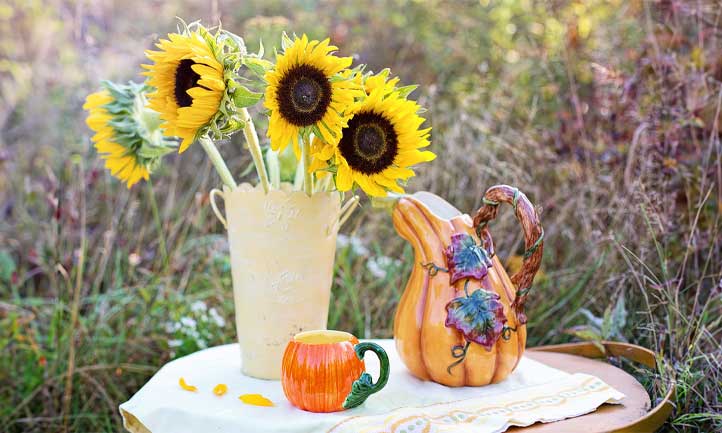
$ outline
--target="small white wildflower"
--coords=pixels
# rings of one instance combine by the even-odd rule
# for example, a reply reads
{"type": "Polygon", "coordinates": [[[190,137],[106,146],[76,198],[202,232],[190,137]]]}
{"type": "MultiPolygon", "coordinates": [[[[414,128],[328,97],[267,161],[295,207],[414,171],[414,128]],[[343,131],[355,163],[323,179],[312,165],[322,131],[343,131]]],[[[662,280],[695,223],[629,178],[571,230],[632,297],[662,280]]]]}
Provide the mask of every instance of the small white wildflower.
{"type": "Polygon", "coordinates": [[[200,339],[200,334],[197,329],[193,328],[187,328],[183,330],[183,333],[187,336],[193,339],[200,339]]]}
{"type": "Polygon", "coordinates": [[[337,248],[344,248],[349,245],[350,241],[349,237],[347,235],[343,234],[338,234],[337,237],[337,248]]]}
{"type": "Polygon", "coordinates": [[[363,244],[363,241],[359,238],[355,236],[354,235],[351,239],[351,245],[352,249],[356,255],[363,256],[367,256],[369,255],[369,251],[367,247],[363,244]]]}
{"type": "Polygon", "coordinates": [[[367,269],[374,277],[382,279],[386,277],[387,273],[385,269],[381,267],[378,261],[374,258],[370,258],[366,264],[367,269]]]}
{"type": "Polygon", "coordinates": [[[182,317],[180,320],[180,324],[185,328],[193,329],[194,330],[196,328],[197,324],[196,320],[190,317],[182,317]]]}
{"type": "Polygon", "coordinates": [[[199,300],[193,303],[190,308],[193,313],[198,313],[207,311],[207,306],[204,302],[199,300]]]}
{"type": "Polygon", "coordinates": [[[402,264],[401,260],[397,259],[392,259],[391,257],[385,256],[380,256],[376,258],[379,265],[385,268],[398,267],[402,264]]]}
{"type": "Polygon", "coordinates": [[[172,348],[179,347],[183,344],[183,341],[179,339],[173,339],[168,341],[168,346],[172,348]]]}
{"type": "Polygon", "coordinates": [[[337,234],[337,248],[344,248],[350,245],[352,253],[358,256],[368,256],[369,252],[368,248],[364,245],[362,240],[358,237],[354,236],[349,236],[342,234],[337,234]]]}
{"type": "Polygon", "coordinates": [[[166,332],[170,334],[174,333],[180,329],[182,325],[178,322],[166,322],[165,324],[165,328],[166,332]]]}
{"type": "Polygon", "coordinates": [[[377,257],[373,257],[368,260],[366,266],[369,272],[374,276],[382,279],[386,277],[389,269],[393,267],[397,267],[401,265],[401,261],[397,259],[393,259],[389,257],[385,256],[379,256],[377,257]]]}
{"type": "Polygon", "coordinates": [[[218,312],[215,308],[211,308],[209,311],[209,315],[210,317],[215,323],[218,327],[224,327],[225,325],[225,321],[224,319],[218,312]]]}

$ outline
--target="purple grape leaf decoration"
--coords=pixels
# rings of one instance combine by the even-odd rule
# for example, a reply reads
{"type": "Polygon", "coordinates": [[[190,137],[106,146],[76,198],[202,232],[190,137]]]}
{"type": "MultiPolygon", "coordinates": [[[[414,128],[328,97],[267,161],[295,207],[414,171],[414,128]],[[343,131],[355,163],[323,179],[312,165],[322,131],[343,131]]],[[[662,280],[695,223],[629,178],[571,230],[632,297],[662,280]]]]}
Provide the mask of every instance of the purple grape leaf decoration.
{"type": "Polygon", "coordinates": [[[451,237],[451,243],[445,250],[450,279],[452,285],[457,281],[464,278],[473,278],[479,280],[487,275],[487,268],[491,266],[492,262],[487,253],[482,246],[477,244],[472,236],[467,233],[454,233],[451,237]]]}
{"type": "Polygon", "coordinates": [[[478,343],[488,351],[492,348],[502,334],[504,326],[507,321],[499,295],[480,288],[466,297],[455,298],[446,305],[447,315],[445,326],[455,328],[461,332],[467,341],[478,343]]]}

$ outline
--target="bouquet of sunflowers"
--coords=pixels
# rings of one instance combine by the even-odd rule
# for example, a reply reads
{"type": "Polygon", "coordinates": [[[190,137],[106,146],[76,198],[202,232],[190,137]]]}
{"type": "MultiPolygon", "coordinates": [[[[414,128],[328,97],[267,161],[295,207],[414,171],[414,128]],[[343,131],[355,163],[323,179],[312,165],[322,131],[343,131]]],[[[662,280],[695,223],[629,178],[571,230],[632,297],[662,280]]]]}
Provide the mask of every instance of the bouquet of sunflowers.
{"type": "Polygon", "coordinates": [[[421,106],[407,98],[416,86],[399,86],[399,78],[391,78],[388,68],[376,74],[366,71],[362,64],[351,68],[352,58],[335,56],[336,48],[328,41],[309,40],[305,35],[291,39],[283,34],[281,52],[276,52],[275,63],[264,58],[263,46],[255,53],[249,53],[242,38],[224,29],[207,29],[198,22],[187,24],[181,22],[178,31],[159,41],[156,50],[145,52],[151,64],[144,65],[146,80],[143,84],[102,82],[102,90],[88,96],[84,108],[89,111],[87,124],[95,133],[92,139],[111,174],[126,183],[129,188],[142,179],[148,180],[165,155],[177,150],[180,154],[197,142],[204,149],[226,187],[233,189],[238,185],[215,144],[242,130],[264,192],[280,188],[282,167],[290,160],[296,171],[294,186],[310,195],[320,191],[351,191],[359,188],[371,196],[385,196],[389,191],[403,194],[403,186],[414,173],[411,166],[435,159],[433,152],[422,150],[429,145],[429,128],[422,128],[421,106]],[[268,117],[269,146],[262,147],[248,109],[262,100],[268,117]]]}

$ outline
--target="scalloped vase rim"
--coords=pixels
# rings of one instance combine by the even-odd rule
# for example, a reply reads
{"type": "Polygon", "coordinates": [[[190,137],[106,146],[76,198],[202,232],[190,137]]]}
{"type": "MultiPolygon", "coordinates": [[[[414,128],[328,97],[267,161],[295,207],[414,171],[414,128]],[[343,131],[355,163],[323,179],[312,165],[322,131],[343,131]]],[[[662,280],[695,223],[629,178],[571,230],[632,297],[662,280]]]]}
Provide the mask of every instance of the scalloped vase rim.
{"type": "Polygon", "coordinates": [[[293,184],[286,182],[282,182],[279,189],[272,189],[267,193],[264,192],[260,184],[255,185],[245,182],[238,185],[236,188],[232,189],[225,185],[223,187],[223,194],[229,193],[234,194],[242,193],[251,194],[264,194],[268,196],[281,195],[287,197],[297,196],[311,200],[318,199],[317,197],[327,198],[332,197],[335,195],[340,195],[339,191],[318,191],[309,196],[302,190],[293,189],[293,184]]]}

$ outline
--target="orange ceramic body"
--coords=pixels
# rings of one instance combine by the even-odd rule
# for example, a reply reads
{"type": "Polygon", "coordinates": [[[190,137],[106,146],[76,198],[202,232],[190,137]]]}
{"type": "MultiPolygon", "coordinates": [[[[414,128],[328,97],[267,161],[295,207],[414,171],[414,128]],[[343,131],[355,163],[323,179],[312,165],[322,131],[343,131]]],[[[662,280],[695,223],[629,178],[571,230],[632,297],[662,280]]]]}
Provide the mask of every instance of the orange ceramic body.
{"type": "Polygon", "coordinates": [[[287,346],[282,363],[282,387],[287,398],[295,407],[312,412],[332,412],[344,410],[344,402],[352,390],[353,383],[365,372],[365,364],[357,355],[354,348],[359,342],[357,338],[345,332],[329,331],[322,333],[312,331],[298,334],[287,346]]]}
{"type": "Polygon", "coordinates": [[[412,374],[423,380],[431,380],[449,386],[479,386],[502,381],[515,369],[525,349],[526,337],[526,326],[520,323],[511,306],[515,298],[516,289],[496,256],[492,257],[488,273],[479,283],[475,283],[469,292],[479,287],[499,295],[507,321],[505,325],[517,331],[507,333],[508,339],[500,338],[489,351],[478,344],[469,344],[464,362],[448,369],[457,360],[450,349],[455,346],[463,347],[466,341],[459,331],[445,325],[447,314],[445,307],[452,299],[464,296],[464,281],[459,280],[451,286],[448,274],[441,271],[434,274],[419,264],[434,263],[441,267],[445,266],[446,260],[444,254],[453,233],[466,232],[479,242],[470,215],[462,214],[447,202],[432,194],[424,193],[401,198],[393,210],[393,222],[398,234],[412,244],[415,254],[415,264],[397,309],[394,324],[394,337],[399,355],[412,374]]]}

